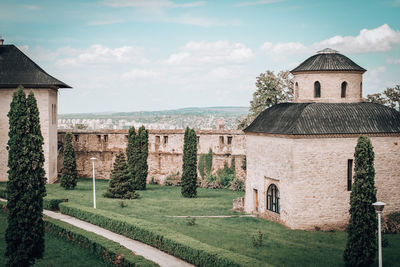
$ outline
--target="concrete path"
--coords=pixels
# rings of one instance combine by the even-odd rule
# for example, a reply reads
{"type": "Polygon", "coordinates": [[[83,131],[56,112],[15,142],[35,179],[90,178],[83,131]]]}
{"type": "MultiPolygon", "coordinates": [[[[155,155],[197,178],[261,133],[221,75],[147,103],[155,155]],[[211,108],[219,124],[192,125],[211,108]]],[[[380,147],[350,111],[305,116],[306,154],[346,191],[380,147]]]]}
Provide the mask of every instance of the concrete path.
{"type": "Polygon", "coordinates": [[[225,218],[242,217],[258,217],[254,215],[217,215],[215,216],[167,216],[165,217],[182,218],[225,218]]]}
{"type": "MultiPolygon", "coordinates": [[[[179,267],[194,266],[180,259],[170,255],[148,245],[131,239],[121,235],[117,234],[105,229],[70,216],[48,210],[44,210],[43,213],[47,216],[68,223],[77,227],[104,237],[120,244],[135,253],[135,254],[143,256],[143,257],[156,263],[163,267],[179,267]]],[[[0,201],[6,201],[6,200],[0,198],[0,201]]]]}

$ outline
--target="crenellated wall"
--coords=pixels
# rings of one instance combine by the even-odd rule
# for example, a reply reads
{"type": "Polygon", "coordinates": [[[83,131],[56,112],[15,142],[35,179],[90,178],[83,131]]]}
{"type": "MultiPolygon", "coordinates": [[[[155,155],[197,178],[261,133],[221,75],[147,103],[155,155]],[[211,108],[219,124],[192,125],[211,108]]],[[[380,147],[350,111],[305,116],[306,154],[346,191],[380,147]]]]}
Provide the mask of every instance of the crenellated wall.
{"type": "MultiPolygon", "coordinates": [[[[109,179],[112,169],[113,162],[117,153],[126,150],[128,138],[128,130],[101,130],[97,131],[77,130],[71,131],[73,138],[73,144],[76,154],[78,175],[84,177],[92,177],[91,157],[96,157],[96,178],[109,179]]],[[[184,130],[149,130],[149,149],[148,164],[149,168],[148,181],[150,181],[152,177],[160,183],[164,183],[167,176],[178,172],[182,173],[183,142],[184,136],[184,130]]],[[[213,173],[223,167],[225,162],[230,166],[232,158],[234,158],[237,176],[244,179],[246,174],[241,166],[246,153],[245,135],[240,131],[217,130],[196,130],[198,138],[198,155],[207,153],[211,147],[213,154],[213,173]]],[[[58,137],[59,146],[64,143],[64,138],[66,130],[58,130],[58,137]]],[[[63,156],[61,149],[58,156],[58,171],[61,172],[63,156]]]]}

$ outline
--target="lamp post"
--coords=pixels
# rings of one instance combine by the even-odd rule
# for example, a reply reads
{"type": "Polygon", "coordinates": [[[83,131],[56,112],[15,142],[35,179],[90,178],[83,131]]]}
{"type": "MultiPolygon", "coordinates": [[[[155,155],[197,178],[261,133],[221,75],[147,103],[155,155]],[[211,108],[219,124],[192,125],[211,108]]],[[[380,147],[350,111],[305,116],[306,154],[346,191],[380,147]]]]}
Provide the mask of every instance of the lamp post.
{"type": "Polygon", "coordinates": [[[376,202],[372,204],[374,207],[378,215],[378,239],[379,245],[378,243],[379,263],[379,267],[382,267],[382,250],[381,231],[381,214],[383,210],[386,203],[382,202],[376,202]]]}
{"type": "Polygon", "coordinates": [[[91,162],[92,160],[93,176],[93,206],[95,210],[96,208],[96,199],[95,184],[95,162],[96,158],[94,157],[90,158],[91,162]]]}

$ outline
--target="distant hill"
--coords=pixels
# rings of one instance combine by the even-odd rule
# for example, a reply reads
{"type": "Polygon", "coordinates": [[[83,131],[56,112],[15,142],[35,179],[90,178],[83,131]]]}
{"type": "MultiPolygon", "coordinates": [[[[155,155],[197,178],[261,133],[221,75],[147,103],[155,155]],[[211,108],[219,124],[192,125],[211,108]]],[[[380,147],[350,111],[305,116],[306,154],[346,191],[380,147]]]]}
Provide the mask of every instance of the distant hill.
{"type": "Polygon", "coordinates": [[[109,128],[111,127],[119,129],[124,129],[128,128],[132,125],[139,125],[143,124],[147,127],[158,129],[181,129],[187,126],[197,129],[216,129],[222,118],[225,129],[236,129],[239,119],[248,115],[248,107],[226,106],[222,107],[191,107],[171,110],[151,111],[123,112],[78,113],[72,114],[59,114],[59,127],[66,128],[76,127],[76,124],[82,124],[94,129],[109,128]]]}
{"type": "Polygon", "coordinates": [[[215,115],[222,116],[226,115],[231,116],[237,116],[239,117],[247,115],[248,111],[248,107],[234,106],[225,106],[221,107],[192,107],[177,109],[168,110],[152,111],[121,112],[80,113],[59,114],[59,118],[63,119],[78,118],[104,118],[119,119],[135,117],[147,116],[178,115],[193,115],[202,116],[215,115]]]}

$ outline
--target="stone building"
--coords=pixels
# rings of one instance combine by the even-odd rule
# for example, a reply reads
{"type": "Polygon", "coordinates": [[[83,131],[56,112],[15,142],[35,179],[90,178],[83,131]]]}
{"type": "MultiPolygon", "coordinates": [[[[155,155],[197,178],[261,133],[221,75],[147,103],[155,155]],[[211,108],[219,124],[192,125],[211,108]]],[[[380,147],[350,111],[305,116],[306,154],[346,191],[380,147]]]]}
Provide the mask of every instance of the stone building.
{"type": "MultiPolygon", "coordinates": [[[[120,151],[125,151],[127,146],[128,138],[128,130],[101,130],[97,131],[83,130],[72,130],[73,138],[73,145],[75,149],[78,175],[82,177],[92,177],[92,172],[91,157],[96,157],[96,178],[105,179],[109,179],[115,157],[120,151]]],[[[182,165],[184,134],[184,130],[149,130],[149,152],[148,161],[149,171],[147,179],[148,183],[153,177],[158,183],[163,184],[168,176],[178,172],[182,175],[182,165]]],[[[245,172],[242,168],[244,157],[246,152],[245,141],[245,136],[242,131],[218,130],[197,130],[196,133],[198,137],[198,155],[207,153],[211,148],[213,152],[213,174],[219,169],[223,168],[224,163],[230,164],[233,158],[235,161],[236,173],[238,177],[245,179],[245,172]]],[[[67,130],[59,130],[58,135],[59,143],[61,148],[64,141],[64,137],[67,130]]],[[[59,170],[61,172],[63,156],[61,149],[58,159],[58,164],[59,170]]]]}
{"type": "Polygon", "coordinates": [[[44,139],[44,143],[43,147],[45,159],[44,167],[48,181],[53,183],[57,178],[57,93],[59,88],[71,88],[71,87],[49,75],[22,52],[15,45],[4,45],[2,40],[0,40],[0,181],[8,181],[8,176],[7,172],[8,168],[8,152],[6,148],[8,140],[8,136],[9,124],[7,115],[9,111],[13,94],[19,85],[23,85],[27,94],[32,90],[37,100],[40,117],[41,131],[44,139]]]}
{"type": "Polygon", "coordinates": [[[312,56],[290,72],[294,75],[295,95],[293,103],[284,103],[273,106],[265,110],[245,129],[247,153],[247,170],[246,189],[244,209],[249,213],[253,213],[295,229],[343,229],[349,221],[349,204],[353,175],[355,146],[360,135],[367,136],[371,139],[375,154],[375,184],[377,191],[377,199],[386,203],[385,214],[400,210],[400,112],[379,104],[363,102],[362,93],[362,77],[365,70],[345,56],[331,49],[325,49],[312,56]]]}

